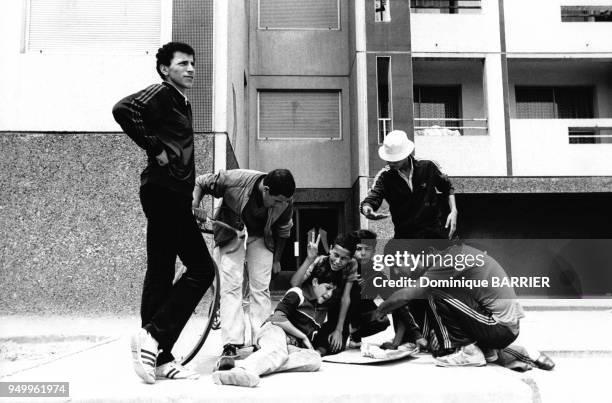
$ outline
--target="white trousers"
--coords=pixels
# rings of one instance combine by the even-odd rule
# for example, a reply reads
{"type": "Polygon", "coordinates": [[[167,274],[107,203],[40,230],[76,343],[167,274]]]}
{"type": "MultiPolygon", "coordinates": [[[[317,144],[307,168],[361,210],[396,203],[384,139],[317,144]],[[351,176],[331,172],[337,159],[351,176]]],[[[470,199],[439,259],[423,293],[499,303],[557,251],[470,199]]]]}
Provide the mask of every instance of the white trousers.
{"type": "Polygon", "coordinates": [[[235,246],[236,240],[221,248],[215,248],[220,274],[220,308],[222,339],[224,345],[229,343],[238,345],[250,344],[252,340],[245,340],[245,314],[243,308],[243,297],[242,288],[244,277],[244,265],[246,260],[249,285],[249,304],[248,315],[251,329],[250,334],[254,336],[271,313],[271,304],[269,287],[273,258],[273,254],[265,245],[263,237],[256,237],[248,236],[246,248],[242,245],[234,252],[226,253],[235,246]]]}
{"type": "Polygon", "coordinates": [[[285,332],[279,327],[271,323],[266,323],[259,331],[256,338],[256,345],[260,348],[243,360],[236,362],[236,366],[244,368],[259,375],[264,375],[276,372],[312,372],[316,371],[320,368],[322,361],[320,354],[315,350],[299,348],[292,345],[287,344],[285,332]]]}

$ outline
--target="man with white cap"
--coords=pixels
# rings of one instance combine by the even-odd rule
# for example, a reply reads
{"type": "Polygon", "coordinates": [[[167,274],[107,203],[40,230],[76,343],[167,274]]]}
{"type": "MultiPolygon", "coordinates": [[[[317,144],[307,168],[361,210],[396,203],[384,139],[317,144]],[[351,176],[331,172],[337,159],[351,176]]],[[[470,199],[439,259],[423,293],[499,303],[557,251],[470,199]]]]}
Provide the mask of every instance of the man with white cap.
{"type": "Polygon", "coordinates": [[[401,239],[416,238],[423,238],[428,239],[452,237],[456,229],[457,211],[454,195],[454,189],[448,177],[442,173],[437,165],[432,161],[414,159],[414,144],[402,130],[394,130],[388,134],[378,152],[381,159],[387,161],[387,165],[376,175],[374,183],[367,196],[361,203],[360,210],[363,215],[370,219],[379,219],[387,216],[376,212],[384,200],[388,202],[395,233],[395,238],[401,239]],[[447,234],[443,229],[441,223],[441,215],[437,192],[448,199],[450,211],[444,228],[449,230],[447,234]]]}

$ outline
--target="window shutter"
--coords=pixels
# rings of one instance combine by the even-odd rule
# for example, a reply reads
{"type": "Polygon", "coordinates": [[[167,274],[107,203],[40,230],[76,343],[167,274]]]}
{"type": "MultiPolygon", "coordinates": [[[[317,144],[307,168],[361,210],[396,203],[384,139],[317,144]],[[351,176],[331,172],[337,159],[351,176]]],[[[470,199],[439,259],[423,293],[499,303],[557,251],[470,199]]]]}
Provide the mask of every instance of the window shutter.
{"type": "Polygon", "coordinates": [[[259,91],[258,139],[341,139],[340,91],[259,91]]]}
{"type": "Polygon", "coordinates": [[[107,0],[103,1],[89,0],[29,0],[29,14],[27,30],[27,51],[47,53],[96,53],[143,54],[156,51],[160,44],[161,26],[161,0],[107,0]]]}
{"type": "Polygon", "coordinates": [[[307,29],[320,30],[339,29],[339,0],[259,0],[259,29],[307,29]]]}
{"type": "Polygon", "coordinates": [[[517,114],[517,118],[536,119],[554,119],[555,117],[553,93],[552,88],[524,87],[516,87],[515,94],[516,92],[517,114]]]}

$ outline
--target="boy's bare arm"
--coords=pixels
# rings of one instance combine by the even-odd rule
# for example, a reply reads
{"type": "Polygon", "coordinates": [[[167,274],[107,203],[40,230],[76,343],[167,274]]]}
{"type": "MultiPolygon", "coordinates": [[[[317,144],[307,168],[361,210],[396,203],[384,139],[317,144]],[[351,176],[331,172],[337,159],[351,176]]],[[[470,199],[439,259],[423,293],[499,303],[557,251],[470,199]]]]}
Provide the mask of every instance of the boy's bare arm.
{"type": "Polygon", "coordinates": [[[350,293],[352,286],[353,282],[348,282],[345,286],[343,294],[341,300],[340,310],[336,327],[329,337],[329,342],[333,353],[340,350],[342,346],[343,338],[342,332],[346,316],[350,303],[350,293]]]}
{"type": "Polygon", "coordinates": [[[425,295],[425,288],[419,287],[406,287],[408,288],[401,289],[395,292],[378,307],[377,312],[377,316],[381,317],[407,304],[411,300],[421,298],[425,295]]]}

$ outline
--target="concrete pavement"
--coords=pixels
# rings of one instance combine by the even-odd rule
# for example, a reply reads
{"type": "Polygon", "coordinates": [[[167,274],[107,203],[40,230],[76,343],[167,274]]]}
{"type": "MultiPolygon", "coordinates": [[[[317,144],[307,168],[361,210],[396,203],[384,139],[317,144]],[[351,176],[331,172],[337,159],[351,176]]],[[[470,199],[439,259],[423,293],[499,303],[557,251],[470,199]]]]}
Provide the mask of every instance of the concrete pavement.
{"type": "MultiPolygon", "coordinates": [[[[3,341],[27,337],[34,339],[54,332],[68,338],[80,335],[96,335],[101,339],[67,356],[1,377],[0,381],[70,381],[70,401],[140,401],[289,402],[312,401],[329,402],[409,401],[446,402],[561,402],[610,401],[608,381],[612,361],[612,313],[608,308],[584,311],[530,311],[522,324],[522,336],[551,354],[558,366],[551,372],[533,370],[522,374],[494,365],[478,368],[440,368],[434,366],[429,356],[422,356],[417,359],[373,366],[348,365],[325,363],[319,372],[275,374],[263,377],[259,386],[253,389],[213,385],[210,375],[216,357],[221,348],[220,331],[213,332],[203,349],[190,365],[203,375],[196,381],[159,381],[154,385],[146,385],[133,373],[129,351],[129,334],[140,324],[137,317],[112,318],[30,317],[9,316],[0,318],[0,337],[3,341]]],[[[390,338],[390,330],[373,337],[381,341],[390,338]]],[[[44,398],[44,401],[64,401],[69,399],[44,398]]]]}

